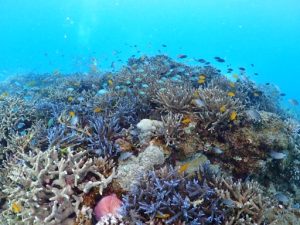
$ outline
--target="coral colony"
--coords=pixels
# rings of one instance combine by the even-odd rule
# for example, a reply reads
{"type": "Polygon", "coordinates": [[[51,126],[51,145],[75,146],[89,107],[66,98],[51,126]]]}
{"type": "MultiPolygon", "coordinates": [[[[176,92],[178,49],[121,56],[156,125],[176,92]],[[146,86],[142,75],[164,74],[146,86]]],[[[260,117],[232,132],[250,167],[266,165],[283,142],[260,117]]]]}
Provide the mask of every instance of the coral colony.
{"type": "Polygon", "coordinates": [[[113,73],[104,73],[94,70],[87,74],[74,74],[64,75],[58,72],[40,75],[32,74],[11,78],[0,85],[0,220],[2,225],[94,225],[140,225],[144,224],[153,225],[257,225],[270,224],[275,225],[300,224],[300,123],[280,107],[280,95],[272,85],[260,86],[251,81],[243,72],[228,79],[212,66],[192,66],[177,62],[166,56],[161,55],[153,57],[130,58],[127,65],[113,73]]]}

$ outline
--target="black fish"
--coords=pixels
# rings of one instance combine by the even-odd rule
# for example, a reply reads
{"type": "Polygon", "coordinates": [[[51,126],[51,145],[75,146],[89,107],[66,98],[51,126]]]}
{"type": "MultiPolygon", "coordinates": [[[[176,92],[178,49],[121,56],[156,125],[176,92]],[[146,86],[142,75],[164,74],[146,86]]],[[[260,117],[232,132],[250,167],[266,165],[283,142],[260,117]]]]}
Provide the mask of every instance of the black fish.
{"type": "Polygon", "coordinates": [[[281,93],[281,94],[279,95],[283,97],[287,95],[285,93],[281,93]]]}
{"type": "Polygon", "coordinates": [[[207,61],[203,59],[201,59],[196,60],[200,63],[205,63],[207,61]]]}
{"type": "Polygon", "coordinates": [[[258,74],[259,73],[255,73],[253,74],[257,76],[258,74]]]}
{"type": "Polygon", "coordinates": [[[166,44],[162,44],[162,47],[167,47],[167,45],[166,44]]]}
{"type": "Polygon", "coordinates": [[[239,70],[243,71],[247,70],[245,68],[241,67],[239,67],[239,70]]]}
{"type": "Polygon", "coordinates": [[[266,83],[265,85],[270,85],[270,83],[266,83]]]}
{"type": "Polygon", "coordinates": [[[210,65],[210,62],[205,62],[205,65],[210,65]]]}
{"type": "Polygon", "coordinates": [[[253,66],[254,68],[254,64],[250,64],[252,68],[253,66]]]}
{"type": "Polygon", "coordinates": [[[225,60],[219,57],[214,57],[214,58],[217,62],[224,63],[225,61],[225,60]]]}
{"type": "Polygon", "coordinates": [[[179,54],[178,56],[177,54],[177,58],[183,59],[188,57],[186,56],[188,55],[183,54],[179,54]]]}

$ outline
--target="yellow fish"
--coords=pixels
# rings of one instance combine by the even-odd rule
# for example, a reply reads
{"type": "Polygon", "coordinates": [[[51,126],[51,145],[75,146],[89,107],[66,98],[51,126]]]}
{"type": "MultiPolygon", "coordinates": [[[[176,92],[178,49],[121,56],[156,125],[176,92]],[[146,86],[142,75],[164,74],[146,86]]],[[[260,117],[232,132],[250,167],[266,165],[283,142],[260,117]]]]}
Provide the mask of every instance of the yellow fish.
{"type": "Polygon", "coordinates": [[[22,207],[20,203],[16,202],[13,202],[11,206],[11,211],[12,209],[13,213],[20,213],[22,211],[22,207]]]}
{"type": "Polygon", "coordinates": [[[235,87],[235,83],[234,82],[230,82],[229,85],[230,87],[234,88],[235,87]]]}
{"type": "Polygon", "coordinates": [[[33,80],[33,81],[28,82],[26,85],[30,87],[32,87],[36,85],[36,81],[33,80]]]}
{"type": "Polygon", "coordinates": [[[226,105],[222,105],[220,108],[220,112],[223,113],[226,111],[226,105]]]}
{"type": "Polygon", "coordinates": [[[69,102],[72,102],[73,101],[73,97],[69,96],[68,99],[69,102]]]}
{"type": "Polygon", "coordinates": [[[233,111],[230,115],[230,121],[232,121],[236,120],[237,116],[237,112],[235,111],[233,111]]]}
{"type": "Polygon", "coordinates": [[[156,218],[162,219],[166,219],[170,217],[170,214],[158,214],[157,213],[156,218]]]}
{"type": "Polygon", "coordinates": [[[186,164],[181,165],[179,169],[178,170],[179,173],[183,173],[184,172],[188,169],[189,165],[189,163],[184,163],[186,164]]]}
{"type": "Polygon", "coordinates": [[[181,122],[183,122],[181,123],[186,125],[190,123],[191,123],[191,119],[188,117],[184,118],[181,122]]]}
{"type": "Polygon", "coordinates": [[[206,79],[206,76],[202,74],[199,76],[199,80],[203,80],[206,79]]]}
{"type": "Polygon", "coordinates": [[[198,83],[201,84],[205,83],[205,79],[200,79],[199,78],[198,83]]]}
{"type": "Polygon", "coordinates": [[[199,93],[199,91],[195,90],[197,91],[194,91],[193,95],[194,97],[198,97],[199,93]]]}
{"type": "Polygon", "coordinates": [[[228,96],[233,97],[235,96],[235,93],[233,92],[228,92],[228,96]]]}
{"type": "Polygon", "coordinates": [[[113,84],[113,82],[110,78],[108,81],[109,86],[112,86],[113,84]]]}
{"type": "Polygon", "coordinates": [[[240,78],[239,77],[237,74],[233,74],[232,77],[236,79],[240,78]]]}
{"type": "Polygon", "coordinates": [[[75,116],[75,112],[74,111],[70,111],[69,114],[69,116],[74,117],[75,116]]]}
{"type": "Polygon", "coordinates": [[[102,112],[102,109],[100,107],[96,107],[94,110],[94,113],[98,113],[102,112]]]}

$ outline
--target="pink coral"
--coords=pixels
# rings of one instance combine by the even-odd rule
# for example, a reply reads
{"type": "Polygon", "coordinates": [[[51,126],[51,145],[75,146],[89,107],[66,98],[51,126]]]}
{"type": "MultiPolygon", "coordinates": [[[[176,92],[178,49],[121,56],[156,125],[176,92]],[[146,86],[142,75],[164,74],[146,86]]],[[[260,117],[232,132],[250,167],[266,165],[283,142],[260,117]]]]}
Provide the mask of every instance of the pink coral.
{"type": "Polygon", "coordinates": [[[104,197],[99,201],[94,209],[94,213],[96,217],[97,220],[100,220],[101,218],[102,217],[109,214],[113,215],[117,215],[120,208],[122,204],[122,201],[115,195],[117,194],[112,194],[104,197]]]}

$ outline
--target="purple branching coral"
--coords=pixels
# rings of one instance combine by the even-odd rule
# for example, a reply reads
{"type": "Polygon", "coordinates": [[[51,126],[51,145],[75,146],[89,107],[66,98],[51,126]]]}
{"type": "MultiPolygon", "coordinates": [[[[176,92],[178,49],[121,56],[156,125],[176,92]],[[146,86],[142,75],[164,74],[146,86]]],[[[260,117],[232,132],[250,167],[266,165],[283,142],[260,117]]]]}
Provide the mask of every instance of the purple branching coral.
{"type": "Polygon", "coordinates": [[[99,156],[111,156],[111,157],[115,156],[119,153],[120,149],[118,145],[118,144],[115,143],[115,140],[113,140],[114,136],[115,135],[120,131],[120,127],[118,125],[118,121],[116,117],[115,120],[106,121],[103,117],[98,117],[91,121],[90,121],[93,130],[91,136],[87,138],[88,142],[88,150],[98,155],[99,156]]]}
{"type": "Polygon", "coordinates": [[[156,172],[151,171],[143,175],[139,184],[132,189],[123,199],[124,204],[123,209],[124,218],[126,218],[134,224],[144,224],[148,221],[156,219],[161,219],[166,224],[172,224],[175,222],[181,221],[188,225],[205,224],[222,224],[224,220],[224,212],[220,206],[221,200],[217,195],[213,188],[208,186],[206,179],[190,178],[180,175],[174,168],[164,168],[156,172]]]}

